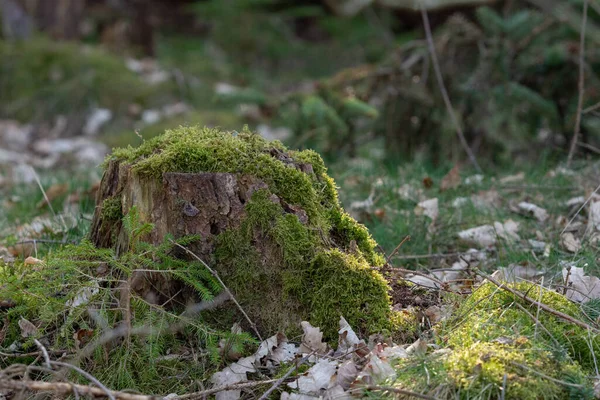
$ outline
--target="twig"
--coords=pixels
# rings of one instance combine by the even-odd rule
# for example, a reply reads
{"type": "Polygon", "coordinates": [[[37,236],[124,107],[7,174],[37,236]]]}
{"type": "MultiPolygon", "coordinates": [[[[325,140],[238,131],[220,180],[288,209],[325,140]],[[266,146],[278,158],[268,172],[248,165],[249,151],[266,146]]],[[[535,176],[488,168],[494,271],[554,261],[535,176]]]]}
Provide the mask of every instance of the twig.
{"type": "Polygon", "coordinates": [[[104,392],[110,400],[116,400],[114,394],[104,385],[97,379],[93,376],[87,372],[74,365],[67,363],[55,361],[50,361],[50,364],[74,370],[83,376],[104,392]]]}
{"type": "Polygon", "coordinates": [[[278,381],[280,379],[271,379],[269,380],[257,381],[243,382],[211,388],[206,390],[190,393],[184,395],[178,396],[171,398],[171,400],[191,400],[199,398],[204,398],[207,396],[224,391],[235,390],[250,388],[267,384],[271,384],[278,381]]]}
{"type": "Polygon", "coordinates": [[[262,394],[259,400],[266,400],[273,391],[278,387],[294,372],[312,356],[315,352],[314,350],[313,352],[304,357],[295,365],[286,372],[286,374],[276,381],[266,392],[262,394]]]}
{"type": "MultiPolygon", "coordinates": [[[[30,166],[31,169],[33,173],[35,179],[43,195],[44,199],[48,205],[52,213],[55,217],[57,216],[45,191],[38,175],[34,168],[30,166]]],[[[62,223],[64,229],[65,229],[66,232],[68,229],[67,225],[62,215],[63,214],[59,215],[58,215],[62,223]]]]}
{"type": "Polygon", "coordinates": [[[520,363],[514,362],[508,362],[511,364],[543,378],[556,383],[567,386],[578,388],[585,388],[585,386],[583,385],[560,380],[547,375],[526,365],[520,363]]]}
{"type": "Polygon", "coordinates": [[[491,282],[501,289],[511,293],[512,294],[535,306],[537,306],[547,312],[559,318],[572,323],[582,328],[591,330],[595,333],[600,333],[600,330],[569,315],[554,309],[543,303],[535,300],[522,293],[499,282],[491,276],[484,273],[474,267],[473,271],[477,274],[491,282]]]}
{"type": "Polygon", "coordinates": [[[217,280],[221,285],[243,315],[250,325],[262,343],[262,339],[260,333],[259,333],[255,323],[252,321],[233,295],[229,289],[224,283],[216,272],[216,271],[209,267],[201,258],[191,251],[185,247],[176,242],[169,238],[169,240],[172,244],[180,248],[204,265],[204,266],[217,280]]]}
{"type": "Polygon", "coordinates": [[[592,152],[598,154],[600,154],[600,149],[588,143],[582,142],[578,142],[577,145],[591,151],[592,152]]]}
{"type": "Polygon", "coordinates": [[[478,253],[485,253],[488,251],[482,250],[478,250],[476,251],[465,252],[447,253],[436,253],[432,254],[412,255],[408,255],[396,256],[395,259],[400,260],[410,260],[427,259],[432,258],[455,257],[469,254],[478,253]]]}
{"type": "Polygon", "coordinates": [[[411,238],[410,235],[407,235],[396,247],[390,254],[387,258],[390,259],[396,254],[403,245],[405,242],[410,241],[411,238]]]}
{"type": "MultiPolygon", "coordinates": [[[[94,397],[106,397],[107,393],[102,389],[86,385],[63,382],[59,382],[23,381],[8,379],[0,379],[0,388],[18,391],[30,390],[31,391],[50,391],[62,394],[69,394],[75,391],[80,394],[87,395],[94,397]]],[[[126,400],[161,400],[164,396],[158,396],[140,395],[116,391],[109,391],[110,395],[115,399],[126,400]]]]}
{"type": "Polygon", "coordinates": [[[47,351],[45,347],[36,339],[33,341],[40,350],[41,351],[45,361],[46,367],[49,369],[51,369],[51,363],[48,352],[47,351]]]}
{"type": "Polygon", "coordinates": [[[568,222],[564,228],[561,232],[559,236],[563,236],[562,235],[574,220],[585,206],[588,204],[593,197],[600,189],[600,185],[598,185],[598,186],[586,200],[576,212],[573,216],[568,222]]]}
{"type": "Polygon", "coordinates": [[[579,62],[578,96],[576,120],[573,136],[567,160],[567,167],[569,167],[571,163],[577,147],[578,138],[580,131],[584,92],[585,66],[584,67],[585,47],[585,35],[587,19],[588,0],[584,0],[583,5],[583,12],[581,26],[582,24],[580,35],[579,62]]]}
{"type": "Polygon", "coordinates": [[[527,309],[517,302],[514,303],[518,308],[525,313],[536,323],[536,327],[539,325],[542,330],[547,334],[549,335],[549,336],[557,347],[560,347],[560,343],[557,340],[539,320],[537,317],[530,313],[527,309]]]}
{"type": "Polygon", "coordinates": [[[368,390],[381,391],[390,392],[407,396],[412,397],[429,400],[437,400],[437,398],[432,396],[422,394],[404,389],[397,388],[388,386],[366,385],[356,389],[364,389],[368,390]]]}
{"type": "Polygon", "coordinates": [[[444,84],[442,73],[439,64],[436,53],[427,12],[423,6],[421,6],[421,13],[429,50],[438,84],[448,112],[454,125],[461,144],[467,154],[468,157],[478,173],[482,173],[482,170],[466,140],[464,134],[455,114],[446,88],[444,84]]]}

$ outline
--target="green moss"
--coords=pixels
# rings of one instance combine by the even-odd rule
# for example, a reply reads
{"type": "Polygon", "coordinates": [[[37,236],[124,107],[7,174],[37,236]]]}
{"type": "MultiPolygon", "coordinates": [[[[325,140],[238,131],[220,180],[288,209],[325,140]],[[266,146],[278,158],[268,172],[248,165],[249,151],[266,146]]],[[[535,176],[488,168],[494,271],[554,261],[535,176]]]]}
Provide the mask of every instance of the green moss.
{"type": "MultiPolygon", "coordinates": [[[[537,308],[490,283],[485,283],[456,310],[457,320],[438,328],[439,340],[449,351],[417,359],[402,360],[398,366],[399,386],[422,392],[445,393],[445,398],[476,399],[504,398],[519,399],[552,399],[593,398],[590,383],[587,377],[594,374],[591,345],[596,351],[597,338],[585,331],[542,310],[537,314],[537,308]],[[539,324],[520,308],[515,303],[527,308],[531,314],[537,316],[539,324]]],[[[555,309],[578,318],[582,317],[578,307],[561,295],[528,283],[513,284],[515,289],[528,294],[555,309]]]]}
{"type": "Polygon", "coordinates": [[[310,321],[321,328],[325,332],[337,331],[340,316],[344,316],[349,323],[363,334],[386,331],[393,328],[390,309],[389,288],[384,278],[377,272],[372,269],[362,256],[344,253],[338,249],[333,249],[319,252],[313,260],[308,271],[308,281],[311,286],[306,292],[303,300],[309,304],[310,314],[310,321]]]}
{"type": "Polygon", "coordinates": [[[350,244],[353,240],[371,266],[382,266],[385,262],[384,257],[379,253],[375,251],[376,243],[368,231],[366,227],[360,224],[340,208],[331,209],[330,218],[332,225],[332,236],[334,241],[344,248],[350,247],[350,244]]]}
{"type": "MultiPolygon", "coordinates": [[[[278,142],[269,142],[245,128],[242,132],[233,134],[216,129],[193,127],[180,127],[147,141],[137,148],[116,149],[107,160],[127,164],[139,175],[151,179],[160,179],[165,172],[215,172],[254,176],[266,183],[268,189],[256,191],[245,205],[245,216],[238,227],[221,233],[216,237],[215,266],[244,308],[267,334],[284,329],[289,334],[298,331],[300,320],[307,319],[324,330],[328,338],[337,339],[337,325],[341,314],[359,331],[369,333],[392,329],[398,318],[390,310],[389,288],[382,276],[370,267],[383,265],[383,257],[375,251],[376,244],[365,227],[353,220],[340,206],[334,181],[329,177],[322,158],[313,150],[291,151],[278,142]]],[[[223,327],[233,321],[222,321],[223,327]]]]}
{"type": "MultiPolygon", "coordinates": [[[[596,352],[600,351],[600,341],[597,335],[589,333],[584,329],[544,311],[538,312],[537,307],[518,298],[509,292],[499,289],[491,283],[487,283],[479,288],[460,309],[457,315],[468,313],[466,320],[448,336],[448,344],[457,347],[465,347],[470,346],[479,341],[491,341],[503,336],[508,337],[522,336],[531,337],[535,334],[540,340],[539,344],[544,350],[561,351],[565,352],[567,356],[590,368],[594,365],[594,358],[589,346],[592,346],[596,352]],[[534,320],[514,304],[518,303],[538,318],[540,322],[546,329],[537,328],[534,320]],[[556,343],[560,344],[560,348],[556,349],[556,343]]],[[[578,306],[556,292],[526,283],[519,283],[514,288],[547,305],[556,310],[582,320],[584,317],[578,306]]]]}
{"type": "Polygon", "coordinates": [[[104,200],[101,207],[102,218],[106,220],[113,221],[117,221],[123,218],[122,206],[120,197],[114,196],[116,197],[110,197],[104,200]]]}

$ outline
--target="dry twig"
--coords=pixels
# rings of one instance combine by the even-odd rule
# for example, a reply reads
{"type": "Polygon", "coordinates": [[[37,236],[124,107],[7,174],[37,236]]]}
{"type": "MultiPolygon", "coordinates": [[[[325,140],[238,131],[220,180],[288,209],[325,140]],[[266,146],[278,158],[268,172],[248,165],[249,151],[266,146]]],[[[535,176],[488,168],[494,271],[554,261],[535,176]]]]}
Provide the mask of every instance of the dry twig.
{"type": "Polygon", "coordinates": [[[224,283],[216,272],[210,267],[198,256],[187,248],[176,242],[171,239],[169,239],[172,244],[180,248],[197,260],[213,275],[224,289],[231,299],[235,304],[239,310],[243,315],[250,325],[261,342],[263,340],[257,328],[255,323],[252,321],[228,288],[224,283]]]}
{"type": "Polygon", "coordinates": [[[491,276],[484,273],[477,269],[473,269],[475,273],[479,275],[483,278],[493,283],[501,289],[510,293],[528,302],[561,319],[585,329],[590,330],[595,333],[600,333],[600,329],[592,326],[569,315],[554,309],[543,303],[535,300],[527,296],[527,294],[522,293],[501,283],[491,276]]]}
{"type": "Polygon", "coordinates": [[[580,36],[579,61],[578,97],[576,120],[575,126],[567,161],[567,167],[569,167],[571,163],[577,147],[578,137],[580,132],[582,111],[583,104],[585,71],[584,59],[585,55],[585,35],[587,19],[588,0],[584,0],[583,5],[583,11],[580,36]]]}
{"type": "Polygon", "coordinates": [[[431,29],[427,12],[424,7],[421,7],[421,13],[429,50],[438,84],[445,104],[448,112],[454,125],[461,144],[467,154],[468,158],[475,168],[478,173],[482,173],[482,170],[478,163],[474,154],[466,141],[463,131],[459,123],[453,108],[446,88],[444,84],[442,73],[439,64],[435,50],[431,29]]]}

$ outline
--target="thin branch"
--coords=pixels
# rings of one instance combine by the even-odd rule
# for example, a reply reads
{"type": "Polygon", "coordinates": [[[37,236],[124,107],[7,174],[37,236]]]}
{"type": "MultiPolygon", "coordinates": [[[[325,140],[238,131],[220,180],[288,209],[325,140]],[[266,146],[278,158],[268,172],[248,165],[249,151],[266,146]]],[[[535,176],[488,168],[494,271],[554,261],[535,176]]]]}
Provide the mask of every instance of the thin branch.
{"type": "Polygon", "coordinates": [[[224,283],[216,272],[210,267],[198,256],[187,248],[176,242],[169,238],[169,240],[172,244],[180,248],[204,265],[204,266],[217,280],[221,285],[243,315],[250,325],[261,342],[263,340],[257,328],[255,323],[252,321],[228,288],[224,283]]]}
{"type": "Polygon", "coordinates": [[[573,216],[568,222],[565,226],[563,230],[561,232],[559,236],[563,236],[562,235],[567,229],[578,215],[581,211],[590,201],[594,196],[600,189],[600,185],[598,185],[594,191],[592,193],[580,207],[573,216]]]}
{"type": "Polygon", "coordinates": [[[540,322],[538,318],[528,311],[527,309],[517,302],[513,303],[522,311],[527,315],[536,323],[536,327],[538,326],[551,338],[555,345],[555,346],[560,347],[560,343],[557,340],[544,325],[540,322]]]}
{"type": "Polygon", "coordinates": [[[435,50],[431,29],[427,12],[423,6],[421,8],[421,12],[429,50],[438,84],[448,112],[454,125],[461,144],[467,154],[468,158],[475,168],[478,173],[483,172],[477,161],[476,158],[466,140],[462,129],[455,114],[446,88],[444,84],[442,73],[439,64],[435,50]]]}
{"type": "Polygon", "coordinates": [[[404,389],[388,386],[367,385],[356,389],[363,389],[375,391],[382,391],[389,392],[415,398],[430,400],[438,400],[438,398],[431,396],[422,394],[404,389]]]}
{"type": "Polygon", "coordinates": [[[407,235],[396,247],[390,254],[390,255],[385,258],[390,259],[391,259],[399,250],[403,245],[405,242],[410,241],[411,238],[410,235],[407,235]]]}
{"type": "Polygon", "coordinates": [[[316,352],[314,351],[304,357],[295,365],[286,372],[286,374],[276,381],[266,392],[262,394],[259,400],[266,400],[272,392],[282,384],[285,380],[311,357],[316,352]]]}
{"type": "Polygon", "coordinates": [[[509,363],[513,365],[523,369],[533,374],[558,384],[578,388],[585,388],[585,386],[581,384],[577,384],[557,379],[547,375],[541,372],[526,365],[520,363],[514,362],[509,363]]]}
{"type": "MultiPolygon", "coordinates": [[[[71,394],[76,392],[81,395],[88,395],[92,397],[106,397],[107,393],[103,390],[93,386],[62,382],[23,381],[8,379],[0,379],[0,388],[18,391],[22,391],[26,390],[38,392],[45,391],[50,391],[61,394],[71,394]]],[[[161,400],[164,396],[156,396],[140,395],[116,391],[108,391],[113,398],[123,400],[161,400]]]]}
{"type": "Polygon", "coordinates": [[[589,329],[595,333],[600,333],[600,330],[569,315],[554,309],[543,303],[535,300],[529,297],[525,294],[519,291],[509,287],[501,283],[490,275],[488,275],[477,269],[473,269],[474,272],[496,285],[501,289],[514,295],[533,305],[538,307],[551,314],[561,319],[585,329],[589,329]]]}
{"type": "Polygon", "coordinates": [[[278,379],[272,379],[268,380],[258,381],[241,382],[233,384],[216,387],[209,389],[201,391],[190,393],[184,395],[178,396],[171,398],[171,400],[191,400],[201,398],[205,398],[210,395],[224,391],[245,389],[246,388],[250,388],[267,384],[271,384],[280,380],[278,379]]]}
{"type": "Polygon", "coordinates": [[[36,339],[35,338],[34,342],[38,348],[39,348],[42,353],[45,363],[46,367],[49,369],[51,369],[51,363],[49,355],[47,349],[36,339]]]}
{"type": "Polygon", "coordinates": [[[74,370],[83,376],[104,392],[110,400],[116,400],[115,396],[111,392],[110,390],[97,379],[89,373],[74,365],[67,363],[55,361],[50,361],[50,364],[74,370]]]}
{"type": "Polygon", "coordinates": [[[399,260],[410,260],[427,259],[434,258],[455,257],[469,254],[482,253],[488,253],[484,250],[478,250],[476,251],[467,252],[445,253],[422,254],[420,255],[407,255],[395,256],[394,259],[399,260]]]}
{"type": "Polygon", "coordinates": [[[576,151],[579,133],[580,133],[584,91],[585,68],[584,64],[585,50],[585,35],[587,20],[588,0],[584,0],[583,5],[583,11],[580,36],[579,61],[578,97],[576,121],[573,135],[567,161],[567,167],[569,167],[576,151]]]}

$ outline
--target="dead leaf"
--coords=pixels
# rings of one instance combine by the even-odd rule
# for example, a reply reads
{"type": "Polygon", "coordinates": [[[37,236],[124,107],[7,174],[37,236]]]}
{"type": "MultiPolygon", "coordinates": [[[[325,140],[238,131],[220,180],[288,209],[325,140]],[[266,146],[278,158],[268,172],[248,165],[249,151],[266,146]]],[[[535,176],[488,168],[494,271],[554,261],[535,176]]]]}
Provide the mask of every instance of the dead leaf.
{"type": "Polygon", "coordinates": [[[573,235],[574,234],[570,232],[566,232],[561,235],[561,243],[564,248],[568,251],[572,253],[577,253],[581,248],[581,241],[573,235]]]}
{"type": "Polygon", "coordinates": [[[408,355],[423,355],[427,352],[428,348],[428,342],[422,339],[417,339],[417,341],[416,341],[407,348],[406,351],[408,355]]]}
{"type": "Polygon", "coordinates": [[[566,297],[573,301],[580,302],[585,302],[589,300],[600,298],[600,279],[597,277],[584,275],[584,268],[574,267],[563,268],[562,272],[563,280],[564,282],[568,278],[567,286],[570,288],[565,292],[566,297]]]}
{"type": "Polygon", "coordinates": [[[418,203],[414,210],[415,215],[424,215],[434,221],[436,220],[439,214],[438,202],[438,198],[432,198],[418,203]]]}
{"type": "Polygon", "coordinates": [[[539,270],[534,266],[528,263],[526,265],[514,264],[510,264],[509,266],[500,268],[492,274],[492,277],[505,282],[510,283],[516,283],[520,282],[524,280],[529,281],[535,281],[545,274],[546,270],[539,270]]]}
{"type": "Polygon", "coordinates": [[[321,359],[315,364],[304,374],[295,381],[288,383],[287,386],[293,389],[296,389],[303,393],[310,394],[318,394],[322,389],[326,389],[333,386],[335,379],[334,377],[336,373],[339,362],[335,360],[321,359]]]}
{"type": "Polygon", "coordinates": [[[422,182],[424,187],[427,189],[430,189],[433,185],[433,181],[431,177],[428,176],[424,178],[422,182]]]}
{"type": "Polygon", "coordinates": [[[21,335],[23,338],[34,337],[38,335],[38,328],[32,323],[26,319],[22,317],[21,318],[18,323],[19,326],[21,330],[21,335]]]}
{"type": "MultiPolygon", "coordinates": [[[[256,368],[254,364],[257,356],[253,355],[241,359],[237,362],[225,367],[224,369],[213,374],[210,381],[216,386],[223,386],[238,383],[247,380],[247,373],[251,373],[256,372],[256,368]]],[[[241,390],[231,390],[229,391],[224,391],[216,393],[215,398],[218,400],[236,400],[240,398],[241,394],[241,390]]]]}
{"type": "Polygon", "coordinates": [[[388,381],[393,381],[396,377],[396,370],[386,361],[384,361],[375,354],[372,353],[367,364],[358,375],[357,380],[366,384],[379,384],[388,381]]]}
{"type": "Polygon", "coordinates": [[[496,233],[494,227],[490,225],[481,226],[464,230],[458,233],[458,237],[463,241],[469,244],[478,246],[483,247],[488,247],[492,246],[496,244],[496,233]]]}
{"type": "Polygon", "coordinates": [[[339,365],[337,372],[336,379],[336,384],[347,390],[358,376],[359,370],[354,361],[352,360],[348,360],[339,365]]]}
{"type": "Polygon", "coordinates": [[[514,183],[522,181],[526,178],[524,172],[519,172],[518,174],[512,175],[507,176],[500,179],[499,182],[502,184],[514,183]]]}
{"type": "Polygon", "coordinates": [[[520,240],[518,233],[519,228],[519,224],[511,219],[507,219],[504,223],[494,222],[494,226],[497,236],[507,241],[513,241],[520,240]]]}
{"type": "Polygon", "coordinates": [[[467,185],[481,185],[482,181],[483,183],[484,176],[480,174],[476,174],[466,178],[464,182],[466,186],[467,185]]]}
{"type": "Polygon", "coordinates": [[[440,190],[443,191],[455,188],[459,186],[461,182],[460,172],[460,168],[459,164],[456,164],[442,179],[440,183],[440,190]]]}
{"type": "Polygon", "coordinates": [[[588,211],[589,216],[588,221],[588,232],[600,231],[600,201],[592,202],[589,207],[589,213],[588,211]]]}
{"type": "Polygon", "coordinates": [[[64,305],[73,309],[81,305],[84,305],[90,302],[90,301],[95,295],[99,293],[100,287],[98,280],[89,281],[89,285],[82,288],[76,293],[74,298],[67,301],[64,305]]]}
{"type": "Polygon", "coordinates": [[[339,322],[340,328],[338,332],[339,336],[337,354],[346,354],[353,350],[355,346],[360,344],[364,344],[364,341],[360,340],[352,328],[348,323],[342,315],[339,322]]]}
{"type": "Polygon", "coordinates": [[[310,323],[306,321],[302,321],[301,325],[304,332],[301,343],[299,352],[302,354],[309,354],[313,352],[319,354],[323,354],[327,352],[327,343],[322,342],[323,334],[318,327],[313,327],[310,323]]]}
{"type": "Polygon", "coordinates": [[[43,262],[43,261],[34,257],[30,256],[24,260],[24,264],[27,265],[33,265],[42,264],[43,262]]]}
{"type": "Polygon", "coordinates": [[[543,222],[547,220],[548,216],[549,216],[546,210],[532,203],[526,202],[520,202],[518,205],[518,209],[528,215],[535,217],[539,222],[543,222]]]}

